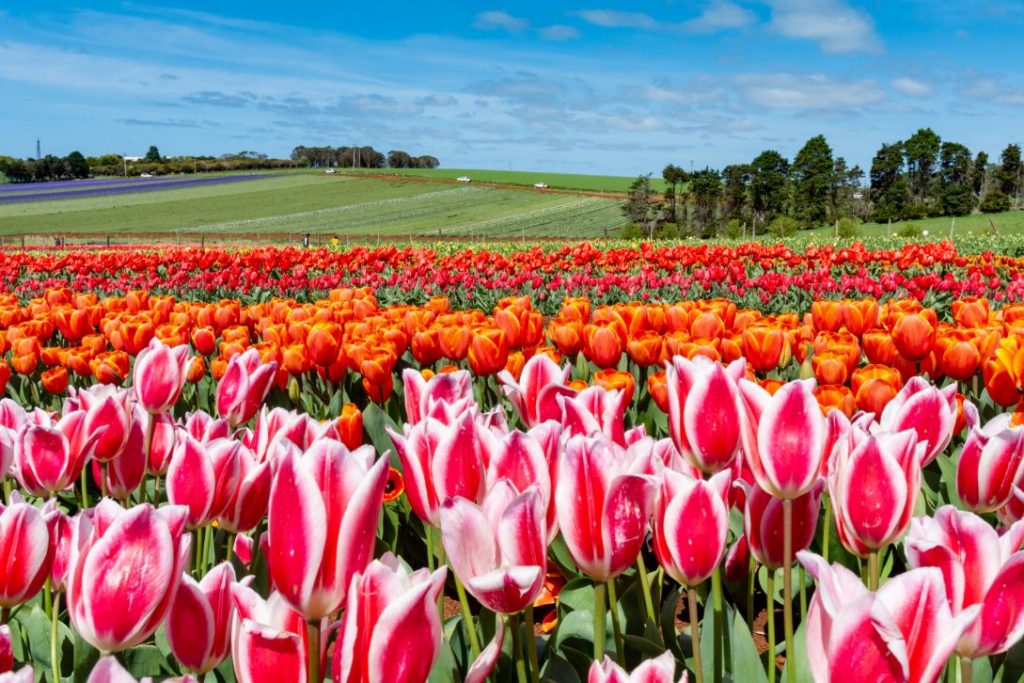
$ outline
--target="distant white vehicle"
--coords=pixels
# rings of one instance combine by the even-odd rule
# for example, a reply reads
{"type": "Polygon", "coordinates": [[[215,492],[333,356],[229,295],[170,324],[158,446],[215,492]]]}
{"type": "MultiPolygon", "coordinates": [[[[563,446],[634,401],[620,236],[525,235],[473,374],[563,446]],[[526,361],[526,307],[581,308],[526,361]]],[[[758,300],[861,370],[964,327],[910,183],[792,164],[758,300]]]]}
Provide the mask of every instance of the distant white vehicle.
{"type": "Polygon", "coordinates": [[[461,176],[456,178],[456,182],[465,183],[469,183],[471,182],[471,178],[467,176],[461,176]]]}
{"type": "Polygon", "coordinates": [[[534,189],[548,189],[549,186],[546,183],[540,182],[533,184],[534,189]]]}
{"type": "Polygon", "coordinates": [[[147,173],[143,173],[139,176],[142,178],[149,178],[153,177],[152,174],[147,173]]]}
{"type": "Polygon", "coordinates": [[[334,168],[328,168],[323,172],[326,174],[334,174],[336,173],[336,169],[334,168]]]}

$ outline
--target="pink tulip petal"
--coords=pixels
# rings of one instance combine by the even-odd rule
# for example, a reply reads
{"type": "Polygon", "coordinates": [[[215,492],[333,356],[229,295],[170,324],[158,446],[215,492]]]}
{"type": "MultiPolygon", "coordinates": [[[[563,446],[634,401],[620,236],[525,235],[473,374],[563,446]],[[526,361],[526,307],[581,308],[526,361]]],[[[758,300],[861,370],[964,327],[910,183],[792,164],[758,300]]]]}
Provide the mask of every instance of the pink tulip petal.
{"type": "Polygon", "coordinates": [[[426,680],[436,658],[437,648],[432,646],[442,638],[441,627],[437,618],[436,598],[440,587],[432,582],[422,582],[395,599],[381,612],[374,628],[372,638],[368,649],[366,667],[369,683],[385,683],[391,681],[415,681],[426,680]]]}
{"type": "Polygon", "coordinates": [[[501,654],[505,635],[505,627],[497,629],[494,637],[472,664],[465,678],[463,683],[485,683],[496,666],[501,654]]]}

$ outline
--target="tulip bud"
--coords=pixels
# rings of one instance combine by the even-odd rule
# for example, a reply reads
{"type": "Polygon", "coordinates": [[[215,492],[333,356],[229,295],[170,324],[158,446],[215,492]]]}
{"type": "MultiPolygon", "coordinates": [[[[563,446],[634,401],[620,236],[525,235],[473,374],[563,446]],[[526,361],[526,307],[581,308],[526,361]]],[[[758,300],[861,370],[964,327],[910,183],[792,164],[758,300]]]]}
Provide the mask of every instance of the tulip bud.
{"type": "Polygon", "coordinates": [[[160,413],[169,411],[177,401],[187,378],[190,363],[189,348],[185,344],[171,348],[154,338],[145,349],[140,352],[135,362],[133,381],[133,386],[138,402],[149,413],[160,413]]]}
{"type": "Polygon", "coordinates": [[[231,564],[226,562],[213,568],[198,582],[188,575],[184,575],[168,614],[166,625],[168,642],[175,657],[185,668],[200,674],[205,674],[220,664],[229,652],[231,626],[235,611],[230,590],[235,581],[235,573],[231,564]]]}

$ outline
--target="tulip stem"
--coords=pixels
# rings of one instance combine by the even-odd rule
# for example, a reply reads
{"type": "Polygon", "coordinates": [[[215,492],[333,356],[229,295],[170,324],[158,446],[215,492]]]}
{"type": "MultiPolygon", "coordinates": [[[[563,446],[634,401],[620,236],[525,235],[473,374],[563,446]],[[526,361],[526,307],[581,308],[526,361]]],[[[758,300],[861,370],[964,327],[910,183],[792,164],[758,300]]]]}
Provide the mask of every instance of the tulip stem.
{"type": "Polygon", "coordinates": [[[469,604],[467,595],[464,587],[459,578],[453,571],[452,573],[459,599],[465,628],[468,636],[472,653],[475,660],[480,654],[481,650],[476,630],[476,625],[469,604]]]}
{"type": "Polygon", "coordinates": [[[608,590],[609,610],[610,608],[613,629],[613,633],[616,650],[616,654],[621,662],[624,655],[623,641],[617,606],[617,597],[614,577],[607,582],[608,590]]]}
{"type": "Polygon", "coordinates": [[[874,551],[869,553],[868,558],[868,588],[872,591],[877,591],[879,583],[879,551],[874,551]]]}
{"type": "Polygon", "coordinates": [[[655,615],[648,577],[642,554],[637,557],[638,580],[641,584],[644,601],[648,617],[653,624],[657,625],[658,621],[655,615]]]}
{"type": "Polygon", "coordinates": [[[712,590],[714,617],[714,654],[713,661],[714,667],[713,674],[715,683],[721,683],[723,676],[723,663],[725,659],[732,659],[724,652],[727,646],[725,638],[721,570],[717,565],[712,575],[712,590]]]}
{"type": "Polygon", "coordinates": [[[429,523],[424,525],[425,529],[425,541],[428,567],[431,572],[433,572],[435,568],[435,562],[433,546],[433,528],[429,523]]]}
{"type": "Polygon", "coordinates": [[[522,636],[518,614],[509,614],[507,617],[508,626],[511,632],[513,643],[513,656],[516,666],[517,678],[519,683],[527,683],[526,664],[523,649],[522,636]]]}
{"type": "Polygon", "coordinates": [[[158,473],[154,478],[155,479],[154,494],[154,499],[153,504],[158,507],[160,505],[161,487],[161,477],[158,473]]]}
{"type": "MultiPolygon", "coordinates": [[[[147,498],[147,474],[149,466],[152,441],[155,429],[155,415],[149,415],[146,425],[143,448],[145,467],[144,465],[140,496],[140,502],[145,502],[147,498]]],[[[153,505],[159,504],[155,499],[153,505]]]]}
{"type": "Polygon", "coordinates": [[[784,523],[784,578],[784,631],[786,646],[787,667],[789,683],[796,683],[796,670],[798,663],[794,657],[794,642],[792,604],[792,538],[792,499],[783,499],[784,523]]]}
{"type": "Polygon", "coordinates": [[[830,535],[832,523],[831,517],[832,511],[830,501],[825,501],[825,511],[823,535],[822,557],[829,563],[830,535]]]}
{"type": "Polygon", "coordinates": [[[776,657],[775,653],[776,645],[776,636],[774,612],[775,580],[775,570],[770,568],[766,568],[767,576],[767,597],[766,606],[768,641],[768,658],[767,667],[768,683],[774,683],[776,670],[776,657]]]}
{"type": "Polygon", "coordinates": [[[11,614],[11,609],[8,607],[0,608],[0,625],[7,625],[9,621],[11,614]]]}
{"type": "Polygon", "coordinates": [[[534,612],[534,607],[532,603],[525,610],[526,631],[525,635],[526,639],[526,650],[529,661],[531,683],[539,683],[539,669],[535,627],[534,612]]]}
{"type": "Polygon", "coordinates": [[[690,624],[690,632],[694,661],[694,670],[696,683],[703,683],[703,673],[701,652],[700,645],[699,622],[697,612],[697,607],[696,592],[695,588],[691,587],[687,589],[688,609],[690,624]]]}
{"type": "Polygon", "coordinates": [[[800,605],[801,623],[806,622],[808,608],[806,586],[806,569],[800,564],[799,570],[800,592],[800,605]]]}
{"type": "Polygon", "coordinates": [[[606,583],[600,582],[594,586],[594,660],[597,662],[602,662],[605,654],[605,601],[606,583]]]}
{"type": "Polygon", "coordinates": [[[322,677],[319,670],[320,662],[320,620],[308,620],[308,683],[321,683],[322,677]]]}
{"type": "Polygon", "coordinates": [[[973,673],[973,660],[966,657],[960,657],[961,683],[972,683],[973,673]]]}
{"type": "Polygon", "coordinates": [[[226,560],[229,564],[233,562],[233,547],[236,539],[238,535],[237,532],[228,534],[226,546],[226,560]]]}
{"type": "Polygon", "coordinates": [[[101,498],[105,498],[107,495],[107,463],[100,463],[100,470],[101,498]]]}
{"type": "Polygon", "coordinates": [[[51,615],[50,642],[50,652],[51,666],[54,683],[60,681],[60,663],[58,657],[58,631],[60,592],[54,594],[54,598],[51,615]]]}
{"type": "Polygon", "coordinates": [[[44,584],[43,590],[44,612],[48,618],[52,616],[52,594],[50,577],[48,577],[44,584]]]}
{"type": "Polygon", "coordinates": [[[746,591],[746,607],[747,621],[752,630],[754,622],[754,601],[757,565],[756,561],[752,555],[749,560],[748,577],[746,591]]]}
{"type": "MultiPolygon", "coordinates": [[[[12,490],[12,483],[10,478],[6,477],[3,479],[4,501],[9,502],[12,490]]],[[[85,478],[84,469],[83,470],[83,483],[85,478]]]]}
{"type": "MultiPolygon", "coordinates": [[[[89,502],[87,488],[87,468],[83,468],[81,475],[81,488],[82,510],[89,508],[89,502]]],[[[7,485],[7,480],[5,480],[5,488],[7,485]]]]}

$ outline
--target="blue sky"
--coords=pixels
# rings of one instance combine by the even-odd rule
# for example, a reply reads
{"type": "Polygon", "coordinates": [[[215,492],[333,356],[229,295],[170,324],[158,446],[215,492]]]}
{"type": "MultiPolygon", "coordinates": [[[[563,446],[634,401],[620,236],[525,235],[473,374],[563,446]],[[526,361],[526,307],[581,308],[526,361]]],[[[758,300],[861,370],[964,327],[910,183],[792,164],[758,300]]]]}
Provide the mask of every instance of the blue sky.
{"type": "Polygon", "coordinates": [[[0,154],[32,156],[37,135],[45,153],[143,153],[153,143],[165,154],[219,153],[252,150],[283,157],[297,144],[361,144],[436,156],[448,167],[505,168],[622,174],[658,173],[666,163],[720,167],[773,147],[791,158],[807,138],[821,132],[850,162],[867,165],[880,142],[904,138],[921,126],[932,126],[944,137],[996,155],[1007,142],[1023,140],[1024,74],[1019,66],[1024,0],[761,0],[670,0],[642,3],[614,1],[492,3],[349,1],[326,3],[236,1],[179,3],[169,8],[141,2],[13,1],[0,6],[0,154]]]}

